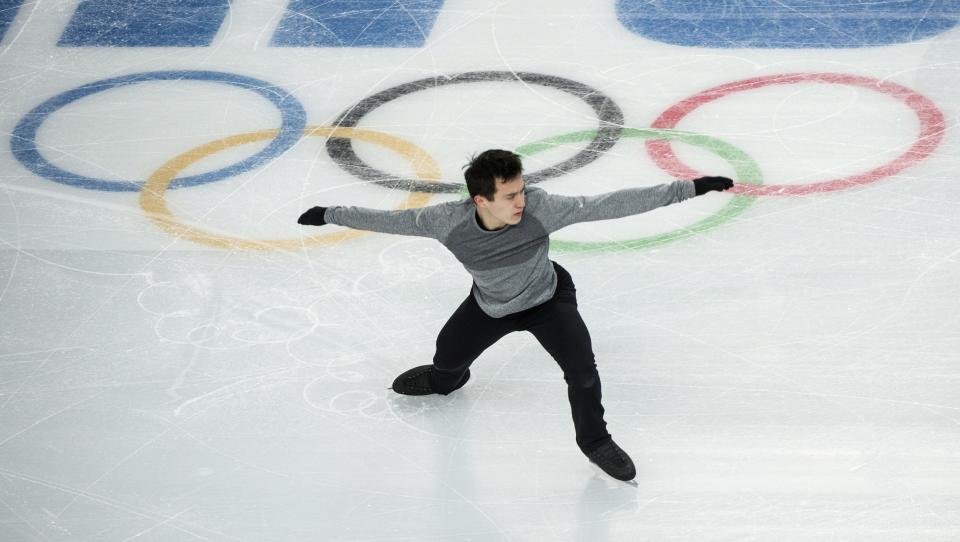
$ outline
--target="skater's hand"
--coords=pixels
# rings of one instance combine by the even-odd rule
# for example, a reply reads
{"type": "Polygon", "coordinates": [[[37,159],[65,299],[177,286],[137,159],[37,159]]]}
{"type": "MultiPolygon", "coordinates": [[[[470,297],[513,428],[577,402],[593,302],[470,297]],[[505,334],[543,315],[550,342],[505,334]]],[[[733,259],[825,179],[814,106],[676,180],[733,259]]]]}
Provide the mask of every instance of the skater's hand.
{"type": "Polygon", "coordinates": [[[731,179],[719,176],[704,176],[693,180],[695,187],[695,195],[698,196],[702,195],[710,191],[720,191],[727,190],[733,187],[734,183],[731,179]]]}
{"type": "Polygon", "coordinates": [[[325,217],[326,207],[313,207],[302,214],[298,219],[298,223],[302,225],[306,225],[321,226],[326,224],[325,217]]]}

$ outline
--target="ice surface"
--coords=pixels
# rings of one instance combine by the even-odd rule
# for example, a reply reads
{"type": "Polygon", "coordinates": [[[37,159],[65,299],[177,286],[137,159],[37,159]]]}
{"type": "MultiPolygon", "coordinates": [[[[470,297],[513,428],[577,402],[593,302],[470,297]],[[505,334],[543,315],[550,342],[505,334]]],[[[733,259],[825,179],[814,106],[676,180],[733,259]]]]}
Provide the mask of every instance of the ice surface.
{"type": "MultiPolygon", "coordinates": [[[[0,159],[0,541],[574,540],[960,540],[960,142],[960,29],[877,46],[876,24],[851,25],[851,14],[816,13],[823,36],[844,35],[844,47],[678,46],[634,33],[617,19],[626,2],[446,0],[436,15],[411,14],[425,36],[384,36],[384,46],[281,46],[270,41],[287,12],[283,3],[235,0],[208,46],[58,46],[78,1],[0,3],[0,130],[6,135],[0,159]],[[136,191],[103,191],[52,181],[15,158],[21,120],[48,99],[95,81],[160,70],[224,72],[273,84],[303,104],[306,125],[328,125],[368,95],[415,80],[472,71],[537,73],[578,81],[612,98],[629,128],[647,128],[669,106],[713,86],[774,74],[828,72],[877,80],[876,88],[811,82],[750,88],[702,105],[683,118],[677,128],[733,145],[755,162],[765,184],[808,185],[906,162],[896,173],[847,190],[756,197],[715,194],[633,218],[573,226],[554,234],[553,257],[572,272],[598,358],[610,431],[638,464],[637,484],[617,483],[589,464],[576,447],[560,369],[529,335],[510,335],[475,362],[471,383],[450,397],[403,398],[387,389],[396,374],[432,359],[434,335],[470,289],[469,275],[433,240],[374,234],[343,238],[340,227],[302,228],[295,218],[311,205],[346,204],[385,208],[454,200],[457,193],[415,197],[363,181],[332,163],[323,136],[308,136],[258,168],[202,185],[165,191],[170,218],[204,233],[198,242],[161,228],[136,191]],[[909,153],[923,123],[909,102],[884,92],[885,82],[907,87],[942,113],[935,145],[909,153]],[[223,237],[261,242],[257,250],[204,245],[223,237]],[[271,251],[273,241],[290,241],[295,248],[271,251]],[[670,233],[686,233],[674,241],[647,242],[670,233]]],[[[60,169],[109,181],[146,182],[180,154],[216,139],[280,127],[281,113],[262,93],[220,82],[146,81],[95,92],[49,112],[34,138],[40,155],[60,169]]],[[[378,142],[354,142],[357,156],[381,171],[413,179],[431,157],[444,182],[459,182],[468,156],[489,147],[509,148],[598,126],[591,106],[569,92],[517,80],[423,88],[376,108],[357,126],[412,142],[426,153],[411,159],[378,142]]],[[[590,194],[673,179],[647,155],[644,138],[624,138],[592,163],[539,185],[556,194],[590,194]]],[[[226,168],[268,147],[264,139],[229,146],[180,163],[186,176],[226,168]]],[[[730,175],[747,170],[710,146],[676,142],[676,157],[699,172],[730,175]]],[[[914,2],[918,28],[957,19],[953,2],[914,2]]],[[[528,157],[529,173],[560,162],[587,146],[582,141],[564,143],[528,157]]],[[[778,24],[788,3],[750,3],[749,24],[778,24]]],[[[691,29],[709,33],[718,2],[705,2],[698,17],[678,17],[691,29]]],[[[398,2],[409,11],[436,9],[437,2],[398,2]]],[[[355,1],[341,3],[354,23],[364,10],[355,1]]],[[[333,32],[348,23],[332,18],[321,22],[333,32]]]]}

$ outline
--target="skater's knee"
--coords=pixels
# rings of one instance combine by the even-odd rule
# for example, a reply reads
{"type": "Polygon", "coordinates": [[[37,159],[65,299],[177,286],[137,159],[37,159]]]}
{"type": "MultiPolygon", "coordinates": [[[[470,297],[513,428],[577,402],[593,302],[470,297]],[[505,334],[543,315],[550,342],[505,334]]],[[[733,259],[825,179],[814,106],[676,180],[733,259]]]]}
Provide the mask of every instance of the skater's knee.
{"type": "Polygon", "coordinates": [[[594,364],[580,369],[567,371],[564,376],[565,380],[569,386],[580,388],[592,388],[599,382],[599,376],[594,364]]]}

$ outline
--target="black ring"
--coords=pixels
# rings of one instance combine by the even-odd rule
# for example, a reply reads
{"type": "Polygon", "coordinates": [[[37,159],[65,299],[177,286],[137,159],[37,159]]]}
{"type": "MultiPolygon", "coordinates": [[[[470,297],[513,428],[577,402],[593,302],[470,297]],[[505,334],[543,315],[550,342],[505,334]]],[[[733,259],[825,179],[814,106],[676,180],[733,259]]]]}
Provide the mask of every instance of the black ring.
{"type": "MultiPolygon", "coordinates": [[[[528,72],[494,71],[461,72],[450,76],[442,75],[406,83],[381,91],[364,99],[341,114],[333,124],[344,127],[356,127],[363,117],[376,108],[402,96],[422,90],[460,83],[514,81],[550,87],[574,95],[588,104],[595,112],[599,121],[599,129],[596,136],[589,145],[574,156],[560,163],[524,176],[526,184],[533,184],[559,176],[589,164],[616,144],[623,130],[623,113],[613,100],[598,90],[579,82],[555,76],[528,72]]],[[[463,189],[463,184],[405,179],[380,171],[364,163],[354,151],[352,139],[331,137],[326,144],[327,153],[342,168],[361,179],[387,187],[409,191],[432,193],[458,193],[463,189]]]]}

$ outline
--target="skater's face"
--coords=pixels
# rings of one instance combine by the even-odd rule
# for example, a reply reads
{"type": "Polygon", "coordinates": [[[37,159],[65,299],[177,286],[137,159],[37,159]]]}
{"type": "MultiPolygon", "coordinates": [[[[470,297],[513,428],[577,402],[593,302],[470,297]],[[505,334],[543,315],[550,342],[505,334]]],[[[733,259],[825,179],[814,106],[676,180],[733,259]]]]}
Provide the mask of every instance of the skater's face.
{"type": "Polygon", "coordinates": [[[520,222],[525,205],[525,184],[520,174],[511,179],[503,181],[498,178],[493,200],[489,200],[479,195],[474,197],[480,218],[485,228],[489,230],[497,230],[509,225],[515,225],[520,222]]]}

